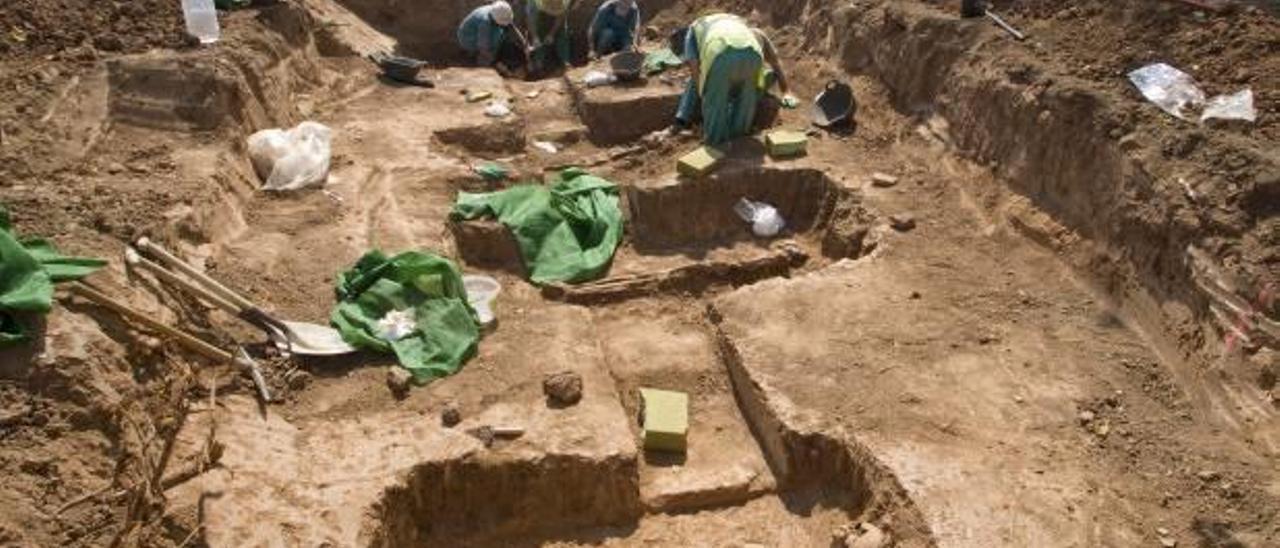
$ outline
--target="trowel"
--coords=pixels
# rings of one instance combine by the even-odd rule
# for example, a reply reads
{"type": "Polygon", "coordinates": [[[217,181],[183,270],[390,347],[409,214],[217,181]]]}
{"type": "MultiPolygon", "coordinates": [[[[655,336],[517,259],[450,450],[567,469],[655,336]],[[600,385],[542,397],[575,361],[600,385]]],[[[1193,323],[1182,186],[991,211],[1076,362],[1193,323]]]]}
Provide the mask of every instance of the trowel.
{"type": "Polygon", "coordinates": [[[332,356],[352,353],[357,350],[345,342],[336,329],[311,323],[284,321],[277,319],[240,295],[219,283],[146,238],[137,241],[137,252],[131,248],[126,250],[126,262],[131,266],[142,268],[223,310],[263,330],[282,352],[309,356],[332,356]],[[197,282],[192,282],[156,263],[141,256],[138,250],[181,272],[197,282]]]}

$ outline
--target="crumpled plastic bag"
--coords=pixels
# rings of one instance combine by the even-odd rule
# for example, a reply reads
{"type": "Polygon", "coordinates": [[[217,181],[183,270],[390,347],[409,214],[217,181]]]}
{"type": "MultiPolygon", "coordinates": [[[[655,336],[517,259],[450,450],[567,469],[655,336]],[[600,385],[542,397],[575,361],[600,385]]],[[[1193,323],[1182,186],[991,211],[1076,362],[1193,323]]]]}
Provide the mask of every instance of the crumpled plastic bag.
{"type": "Polygon", "coordinates": [[[1168,113],[1180,119],[1187,120],[1183,110],[1188,107],[1203,108],[1202,113],[1199,119],[1201,123],[1210,119],[1256,121],[1252,89],[1245,89],[1235,94],[1216,96],[1206,101],[1206,96],[1191,76],[1167,64],[1158,63],[1149,65],[1129,73],[1129,79],[1140,90],[1144,97],[1168,113]]]}
{"type": "Polygon", "coordinates": [[[744,198],[735,203],[734,210],[743,221],[751,224],[753,234],[762,238],[771,238],[778,235],[785,227],[785,221],[775,207],[763,202],[755,202],[744,198]]]}
{"type": "Polygon", "coordinates": [[[612,84],[617,80],[615,75],[599,71],[590,71],[583,77],[583,84],[590,88],[600,87],[612,84]]]}
{"type": "Polygon", "coordinates": [[[304,122],[289,130],[271,129],[258,132],[250,136],[247,141],[249,155],[254,168],[260,179],[264,180],[263,190],[280,191],[296,190],[326,182],[330,171],[331,149],[331,131],[327,126],[314,122],[304,122]]]}
{"type": "Polygon", "coordinates": [[[1182,110],[1189,105],[1197,106],[1204,104],[1206,97],[1191,76],[1167,64],[1157,63],[1130,72],[1128,76],[1130,80],[1148,100],[1175,117],[1186,120],[1182,110]]]}
{"type": "Polygon", "coordinates": [[[1246,89],[1232,95],[1220,95],[1209,100],[1200,118],[1202,122],[1210,119],[1241,120],[1252,122],[1256,122],[1256,110],[1254,106],[1254,97],[1251,89],[1246,89]]]}

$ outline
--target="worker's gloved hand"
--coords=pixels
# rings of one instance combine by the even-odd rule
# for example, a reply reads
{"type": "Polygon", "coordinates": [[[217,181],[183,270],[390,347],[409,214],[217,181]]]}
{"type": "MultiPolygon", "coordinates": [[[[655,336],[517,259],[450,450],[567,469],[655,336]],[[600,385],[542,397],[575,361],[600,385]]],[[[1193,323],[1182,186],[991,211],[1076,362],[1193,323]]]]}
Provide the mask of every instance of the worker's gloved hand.
{"type": "Polygon", "coordinates": [[[800,103],[799,99],[791,94],[787,94],[781,99],[781,104],[784,108],[789,109],[795,109],[799,107],[800,103]]]}

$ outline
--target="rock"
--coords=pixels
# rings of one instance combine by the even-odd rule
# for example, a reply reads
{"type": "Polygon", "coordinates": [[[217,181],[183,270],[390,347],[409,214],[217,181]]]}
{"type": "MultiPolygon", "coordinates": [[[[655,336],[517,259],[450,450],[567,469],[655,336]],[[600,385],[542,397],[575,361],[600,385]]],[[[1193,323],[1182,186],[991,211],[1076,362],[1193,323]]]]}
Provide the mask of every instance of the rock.
{"type": "Polygon", "coordinates": [[[1086,425],[1095,420],[1096,416],[1094,412],[1088,410],[1084,410],[1079,413],[1078,418],[1082,425],[1086,425]]]}
{"type": "Polygon", "coordinates": [[[855,532],[845,537],[844,543],[847,548],[881,548],[889,545],[889,537],[885,532],[875,525],[868,523],[861,523],[855,532]]]}
{"type": "Polygon", "coordinates": [[[1221,476],[1218,472],[1207,470],[1205,470],[1198,473],[1197,476],[1201,481],[1208,482],[1212,482],[1217,480],[1221,476]]]}
{"type": "Polygon", "coordinates": [[[451,402],[445,404],[445,405],[441,412],[441,424],[447,428],[451,428],[459,424],[462,420],[461,412],[455,403],[451,402]]]}
{"type": "Polygon", "coordinates": [[[1176,548],[1178,543],[1176,539],[1168,537],[1162,537],[1159,539],[1161,544],[1164,548],[1176,548]]]}
{"type": "Polygon", "coordinates": [[[891,215],[889,218],[891,227],[896,230],[902,232],[910,231],[916,228],[917,222],[913,215],[905,213],[891,215]]]}
{"type": "Polygon", "coordinates": [[[312,376],[309,372],[299,369],[295,369],[287,374],[285,377],[285,381],[290,390],[298,391],[306,388],[312,380],[312,376]]]}
{"type": "Polygon", "coordinates": [[[117,174],[126,170],[125,166],[121,163],[117,162],[113,162],[106,167],[107,172],[110,174],[117,174]]]}
{"type": "Polygon", "coordinates": [[[658,27],[653,25],[649,25],[644,28],[645,37],[647,41],[655,41],[660,39],[662,35],[658,27]]]}
{"type": "Polygon", "coordinates": [[[401,399],[407,397],[412,386],[413,381],[412,376],[408,370],[402,367],[397,366],[393,366],[388,369],[387,378],[387,384],[392,393],[396,398],[401,399]]]}
{"type": "Polygon", "coordinates": [[[1156,531],[1160,536],[1165,537],[1169,536],[1170,533],[1168,529],[1162,527],[1157,529],[1156,531]]]}
{"type": "Polygon", "coordinates": [[[548,405],[564,407],[575,405],[582,399],[583,383],[581,376],[575,372],[561,372],[545,376],[543,383],[543,390],[548,399],[548,405]]]}
{"type": "Polygon", "coordinates": [[[877,172],[872,174],[871,181],[873,186],[882,188],[886,188],[896,186],[900,180],[897,177],[883,173],[877,172]]]}

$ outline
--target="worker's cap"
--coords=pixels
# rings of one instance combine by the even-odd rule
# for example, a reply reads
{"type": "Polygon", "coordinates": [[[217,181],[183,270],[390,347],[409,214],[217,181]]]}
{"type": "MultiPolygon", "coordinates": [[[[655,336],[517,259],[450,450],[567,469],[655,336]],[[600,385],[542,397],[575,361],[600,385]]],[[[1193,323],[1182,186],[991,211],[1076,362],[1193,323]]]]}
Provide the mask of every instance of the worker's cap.
{"type": "Polygon", "coordinates": [[[510,26],[514,21],[514,11],[508,2],[501,0],[497,0],[491,6],[491,14],[495,23],[502,26],[510,26]]]}

